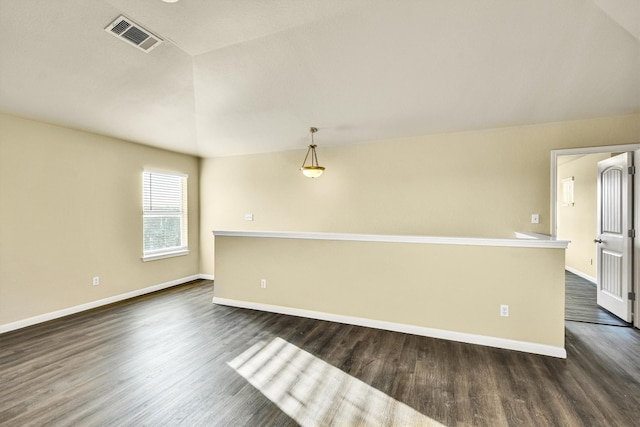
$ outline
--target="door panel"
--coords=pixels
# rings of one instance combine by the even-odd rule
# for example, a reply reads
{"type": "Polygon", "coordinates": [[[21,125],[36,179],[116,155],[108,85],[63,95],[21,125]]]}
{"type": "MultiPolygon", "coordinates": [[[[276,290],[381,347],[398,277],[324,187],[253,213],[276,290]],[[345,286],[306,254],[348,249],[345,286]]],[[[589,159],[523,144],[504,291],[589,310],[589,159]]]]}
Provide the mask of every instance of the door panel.
{"type": "Polygon", "coordinates": [[[632,277],[632,238],[628,236],[632,226],[632,180],[627,169],[632,165],[632,153],[624,153],[598,163],[598,225],[596,241],[597,245],[597,278],[598,282],[597,303],[601,306],[627,322],[631,322],[631,303],[628,298],[632,277]]]}
{"type": "Polygon", "coordinates": [[[620,169],[611,167],[604,170],[601,175],[602,183],[602,199],[603,204],[602,217],[602,233],[621,235],[623,231],[622,226],[623,222],[622,217],[622,206],[621,202],[622,194],[622,172],[620,169]]]}
{"type": "Polygon", "coordinates": [[[621,254],[605,250],[602,250],[602,265],[601,288],[602,292],[606,293],[618,299],[622,299],[622,278],[623,264],[622,260],[623,258],[621,254]]]}

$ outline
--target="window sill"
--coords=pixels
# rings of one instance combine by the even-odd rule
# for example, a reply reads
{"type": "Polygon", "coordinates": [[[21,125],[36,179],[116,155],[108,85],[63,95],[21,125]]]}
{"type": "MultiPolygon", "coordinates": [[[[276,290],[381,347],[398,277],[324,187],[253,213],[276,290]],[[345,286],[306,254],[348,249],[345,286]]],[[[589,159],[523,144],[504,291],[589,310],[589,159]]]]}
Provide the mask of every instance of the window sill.
{"type": "Polygon", "coordinates": [[[145,262],[174,257],[188,255],[190,250],[186,249],[182,249],[180,250],[173,251],[171,252],[167,252],[156,254],[144,256],[142,257],[142,261],[145,262]]]}

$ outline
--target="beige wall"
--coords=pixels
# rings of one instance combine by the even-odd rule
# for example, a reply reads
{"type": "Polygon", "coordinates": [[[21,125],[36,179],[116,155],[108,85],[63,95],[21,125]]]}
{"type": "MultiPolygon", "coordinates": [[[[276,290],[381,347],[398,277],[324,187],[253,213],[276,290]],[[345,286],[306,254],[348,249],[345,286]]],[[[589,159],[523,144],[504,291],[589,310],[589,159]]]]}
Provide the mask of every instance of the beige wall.
{"type": "Polygon", "coordinates": [[[322,145],[322,130],[317,134],[318,154],[327,171],[321,178],[313,180],[303,177],[298,170],[305,153],[305,149],[281,153],[208,159],[203,159],[201,172],[202,236],[202,273],[214,274],[214,266],[212,230],[320,231],[356,233],[502,237],[512,237],[514,231],[550,232],[550,152],[554,149],[633,143],[640,142],[640,114],[626,116],[420,137],[391,141],[374,142],[351,147],[331,148],[322,145]],[[540,225],[530,224],[531,213],[540,213],[540,225]],[[244,213],[254,213],[255,221],[244,221],[244,213]]]}
{"type": "Polygon", "coordinates": [[[216,276],[215,297],[295,308],[478,335],[560,347],[564,347],[564,249],[524,248],[314,240],[217,236],[216,241],[216,276]],[[499,317],[500,304],[510,305],[510,317],[499,317]],[[267,280],[266,290],[260,287],[261,278],[267,280]]]}
{"type": "Polygon", "coordinates": [[[640,114],[618,117],[421,137],[338,148],[322,147],[321,131],[318,135],[320,161],[328,168],[324,176],[315,180],[303,178],[298,170],[306,150],[270,154],[201,160],[199,191],[198,158],[164,151],[111,138],[0,114],[0,325],[200,273],[214,274],[212,229],[318,231],[502,237],[511,237],[514,230],[549,232],[549,152],[554,149],[640,142],[640,114]],[[141,262],[140,173],[145,168],[189,173],[190,255],[145,263],[141,262]],[[529,224],[530,213],[540,213],[540,225],[529,224]],[[101,276],[101,286],[91,287],[92,276],[101,276]],[[255,222],[244,222],[244,213],[254,213],[255,222]]]}
{"type": "Polygon", "coordinates": [[[9,323],[148,287],[199,273],[199,160],[195,157],[169,152],[98,135],[0,114],[0,300],[0,325],[9,323]],[[181,172],[189,175],[189,239],[190,255],[142,263],[141,174],[144,168],[181,172]],[[92,286],[92,276],[100,276],[100,286],[92,286]]]}
{"type": "Polygon", "coordinates": [[[566,252],[566,266],[576,270],[592,278],[596,278],[596,246],[593,241],[596,236],[597,214],[597,165],[598,161],[609,158],[611,154],[593,154],[581,156],[568,156],[564,159],[560,158],[557,171],[558,180],[557,225],[557,233],[560,238],[572,241],[566,252]],[[562,185],[561,180],[570,177],[574,177],[574,206],[562,206],[562,185]]]}

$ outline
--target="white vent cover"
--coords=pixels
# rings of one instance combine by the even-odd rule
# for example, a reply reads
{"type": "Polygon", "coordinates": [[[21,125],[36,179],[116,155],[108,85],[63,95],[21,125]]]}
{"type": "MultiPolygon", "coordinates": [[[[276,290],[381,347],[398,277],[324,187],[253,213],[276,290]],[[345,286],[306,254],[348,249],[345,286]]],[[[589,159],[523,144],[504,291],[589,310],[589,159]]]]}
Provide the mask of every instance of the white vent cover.
{"type": "Polygon", "coordinates": [[[148,53],[163,42],[163,40],[153,34],[127,18],[121,15],[104,29],[105,31],[122,40],[148,53]]]}

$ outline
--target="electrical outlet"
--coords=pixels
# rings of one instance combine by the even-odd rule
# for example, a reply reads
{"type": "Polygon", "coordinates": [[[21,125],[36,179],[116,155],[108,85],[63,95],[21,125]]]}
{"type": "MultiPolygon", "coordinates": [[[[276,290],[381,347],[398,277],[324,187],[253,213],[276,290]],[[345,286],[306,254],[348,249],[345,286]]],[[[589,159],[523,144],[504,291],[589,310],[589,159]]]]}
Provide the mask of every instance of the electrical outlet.
{"type": "Polygon", "coordinates": [[[540,219],[539,216],[539,214],[532,214],[531,217],[531,223],[534,224],[538,224],[540,219]]]}
{"type": "Polygon", "coordinates": [[[94,276],[96,277],[93,277],[92,281],[92,285],[95,286],[99,285],[100,284],[100,280],[99,276],[94,276]]]}
{"type": "Polygon", "coordinates": [[[247,221],[253,221],[254,219],[254,215],[251,213],[247,213],[246,215],[245,213],[244,219],[247,221]]]}
{"type": "Polygon", "coordinates": [[[508,317],[509,315],[509,306],[507,305],[500,305],[500,316],[503,317],[508,317]]]}
{"type": "Polygon", "coordinates": [[[261,279],[261,288],[265,289],[267,287],[267,283],[266,279],[261,279]]]}

